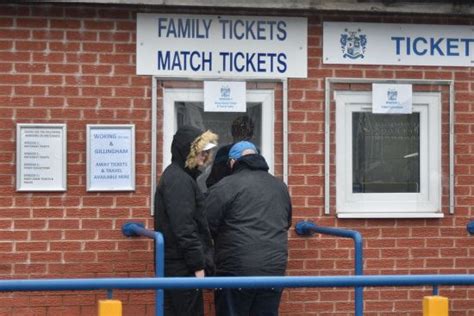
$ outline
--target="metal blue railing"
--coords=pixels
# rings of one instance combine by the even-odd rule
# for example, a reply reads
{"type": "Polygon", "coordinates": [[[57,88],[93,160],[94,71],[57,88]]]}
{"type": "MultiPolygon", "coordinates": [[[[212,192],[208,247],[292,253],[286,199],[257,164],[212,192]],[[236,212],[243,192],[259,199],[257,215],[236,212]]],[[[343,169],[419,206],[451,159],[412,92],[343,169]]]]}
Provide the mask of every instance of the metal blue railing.
{"type": "Polygon", "coordinates": [[[191,289],[195,288],[204,289],[233,288],[291,288],[314,287],[352,287],[417,286],[464,285],[474,285],[474,274],[450,274],[446,275],[391,275],[349,276],[297,276],[263,277],[211,277],[201,278],[179,277],[149,278],[100,278],[78,279],[49,279],[27,280],[0,280],[0,291],[51,291],[128,289],[133,290],[156,289],[191,289]]]}
{"type": "MultiPolygon", "coordinates": [[[[164,239],[161,233],[145,229],[143,223],[139,223],[127,222],[122,227],[122,232],[125,236],[129,237],[138,236],[145,236],[154,239],[155,249],[155,277],[164,277],[164,239]]],[[[157,289],[155,297],[155,308],[156,310],[155,315],[159,316],[163,316],[164,300],[164,296],[163,289],[157,289]]]]}
{"type": "Polygon", "coordinates": [[[122,289],[135,290],[158,289],[207,289],[230,288],[292,288],[315,287],[365,287],[430,286],[453,285],[474,285],[474,274],[449,274],[445,275],[375,275],[353,276],[290,276],[268,277],[214,277],[198,278],[184,277],[144,278],[96,278],[74,279],[48,279],[26,280],[0,280],[0,291],[59,291],[82,290],[103,290],[122,289]]]}
{"type": "MultiPolygon", "coordinates": [[[[351,287],[363,289],[363,287],[404,286],[432,286],[436,288],[442,285],[474,285],[474,274],[455,275],[376,275],[366,276],[362,275],[348,276],[306,276],[262,277],[210,277],[202,278],[164,277],[164,242],[161,234],[144,228],[142,224],[128,223],[123,226],[122,232],[127,236],[146,236],[155,239],[155,258],[156,278],[123,278],[57,279],[21,280],[0,280],[0,291],[59,291],[82,290],[107,290],[110,298],[113,289],[121,289],[136,290],[153,289],[157,290],[156,315],[163,316],[163,289],[188,289],[249,288],[291,288],[314,287],[351,287]]],[[[297,232],[305,234],[317,232],[322,233],[333,233],[337,236],[354,238],[356,245],[355,257],[357,273],[362,273],[362,239],[353,231],[342,231],[338,229],[319,227],[309,222],[297,223],[297,232]]],[[[359,303],[363,304],[363,300],[359,303]]]]}
{"type": "MultiPolygon", "coordinates": [[[[295,229],[298,235],[311,236],[315,233],[325,234],[330,235],[341,237],[349,238],[353,239],[354,243],[355,276],[359,276],[363,275],[363,243],[361,234],[357,231],[342,229],[318,226],[310,221],[301,221],[296,224],[295,229]]],[[[363,287],[359,286],[355,286],[355,297],[354,302],[355,316],[363,316],[363,287]]]]}

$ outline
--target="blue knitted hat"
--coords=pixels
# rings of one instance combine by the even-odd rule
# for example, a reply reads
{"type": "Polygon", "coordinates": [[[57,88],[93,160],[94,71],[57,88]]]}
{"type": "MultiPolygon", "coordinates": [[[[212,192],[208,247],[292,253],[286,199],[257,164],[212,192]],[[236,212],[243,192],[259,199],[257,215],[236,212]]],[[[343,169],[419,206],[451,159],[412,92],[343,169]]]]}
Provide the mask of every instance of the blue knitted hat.
{"type": "Polygon", "coordinates": [[[229,152],[229,159],[239,159],[242,155],[242,153],[246,150],[252,150],[256,153],[258,152],[254,144],[250,142],[246,141],[241,141],[239,142],[238,142],[232,146],[229,152]]]}

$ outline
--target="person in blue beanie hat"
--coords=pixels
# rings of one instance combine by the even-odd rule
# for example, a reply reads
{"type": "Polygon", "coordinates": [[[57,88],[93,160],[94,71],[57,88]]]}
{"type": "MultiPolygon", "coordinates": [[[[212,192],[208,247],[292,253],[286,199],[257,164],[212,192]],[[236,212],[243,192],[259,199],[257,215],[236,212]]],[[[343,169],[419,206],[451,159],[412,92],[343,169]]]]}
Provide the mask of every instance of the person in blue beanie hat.
{"type": "Polygon", "coordinates": [[[258,153],[257,149],[254,144],[248,141],[241,141],[232,146],[229,152],[229,159],[232,160],[236,160],[247,154],[256,154],[258,153]]]}
{"type": "MultiPolygon", "coordinates": [[[[217,276],[281,276],[285,274],[287,264],[288,240],[288,230],[291,225],[292,206],[290,196],[286,184],[268,172],[269,168],[263,156],[259,154],[255,145],[248,141],[239,141],[230,148],[228,163],[231,169],[232,173],[211,187],[205,205],[209,227],[214,243],[214,259],[217,276]]],[[[222,289],[215,291],[215,308],[217,316],[248,315],[277,315],[281,296],[281,289],[222,289]]]]}

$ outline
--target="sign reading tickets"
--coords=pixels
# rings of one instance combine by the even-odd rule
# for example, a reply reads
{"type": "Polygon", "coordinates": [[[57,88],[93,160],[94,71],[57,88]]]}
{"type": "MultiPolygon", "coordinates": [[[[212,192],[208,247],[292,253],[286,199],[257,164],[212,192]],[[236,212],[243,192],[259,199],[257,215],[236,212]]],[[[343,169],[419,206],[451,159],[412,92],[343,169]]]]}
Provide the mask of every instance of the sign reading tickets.
{"type": "Polygon", "coordinates": [[[323,63],[328,64],[360,64],[383,65],[413,65],[474,67],[474,26],[449,25],[397,24],[363,23],[325,22],[323,26],[323,63]]]}
{"type": "Polygon", "coordinates": [[[135,190],[135,129],[134,125],[87,125],[87,191],[130,191],[135,190]]]}
{"type": "Polygon", "coordinates": [[[298,17],[230,16],[193,15],[150,14],[137,14],[137,74],[176,77],[216,77],[223,78],[228,77],[275,78],[296,77],[303,78],[307,76],[307,19],[298,17]]]}
{"type": "Polygon", "coordinates": [[[66,171],[67,166],[66,139],[66,124],[24,124],[17,124],[17,158],[16,187],[17,191],[65,191],[67,178],[66,171]]]}
{"type": "Polygon", "coordinates": [[[385,114],[412,114],[412,85],[408,84],[372,84],[372,113],[385,114]]]}
{"type": "Polygon", "coordinates": [[[246,112],[246,82],[204,81],[204,112],[246,112]]]}

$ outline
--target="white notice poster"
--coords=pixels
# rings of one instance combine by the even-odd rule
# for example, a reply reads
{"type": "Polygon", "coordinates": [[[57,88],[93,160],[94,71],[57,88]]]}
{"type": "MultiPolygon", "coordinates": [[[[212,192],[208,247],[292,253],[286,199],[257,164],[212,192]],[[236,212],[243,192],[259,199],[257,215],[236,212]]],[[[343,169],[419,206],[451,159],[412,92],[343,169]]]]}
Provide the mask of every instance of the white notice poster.
{"type": "Polygon", "coordinates": [[[87,191],[131,191],[135,190],[135,125],[87,125],[87,191]]]}
{"type": "Polygon", "coordinates": [[[17,124],[17,157],[16,187],[17,191],[66,191],[66,159],[67,155],[66,150],[66,124],[17,124]]]}
{"type": "Polygon", "coordinates": [[[246,112],[246,82],[226,81],[204,81],[204,112],[246,112]]]}
{"type": "Polygon", "coordinates": [[[382,114],[412,114],[412,84],[372,84],[372,112],[382,114]]]}

